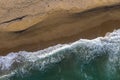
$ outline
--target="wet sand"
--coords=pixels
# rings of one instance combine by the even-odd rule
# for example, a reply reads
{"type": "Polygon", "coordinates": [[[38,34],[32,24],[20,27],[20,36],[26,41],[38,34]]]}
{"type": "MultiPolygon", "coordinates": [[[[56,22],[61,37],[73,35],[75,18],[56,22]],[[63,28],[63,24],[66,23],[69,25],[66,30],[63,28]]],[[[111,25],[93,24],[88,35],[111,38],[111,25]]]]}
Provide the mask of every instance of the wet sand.
{"type": "Polygon", "coordinates": [[[79,13],[71,13],[71,14],[66,11],[58,11],[51,13],[50,12],[51,16],[46,17],[46,19],[30,28],[26,30],[17,32],[7,32],[9,33],[0,32],[0,55],[5,55],[11,52],[26,51],[35,51],[43,49],[57,44],[61,44],[68,43],[84,38],[88,39],[92,39],[98,37],[103,36],[108,32],[110,32],[116,29],[120,28],[120,6],[118,5],[117,6],[98,8],[94,9],[79,13]]]}

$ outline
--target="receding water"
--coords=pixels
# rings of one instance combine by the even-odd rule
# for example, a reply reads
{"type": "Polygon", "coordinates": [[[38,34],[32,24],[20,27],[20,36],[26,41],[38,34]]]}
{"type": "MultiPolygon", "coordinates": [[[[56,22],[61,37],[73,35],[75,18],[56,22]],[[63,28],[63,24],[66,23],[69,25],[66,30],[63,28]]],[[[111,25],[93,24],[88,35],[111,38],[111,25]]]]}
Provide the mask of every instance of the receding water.
{"type": "Polygon", "coordinates": [[[120,30],[117,30],[112,33],[109,34],[104,37],[100,37],[92,40],[82,39],[73,43],[60,45],[62,44],[60,44],[52,47],[50,47],[44,50],[42,50],[35,52],[27,52],[23,51],[16,53],[11,53],[6,56],[1,56],[0,59],[0,80],[120,80],[120,30]]]}

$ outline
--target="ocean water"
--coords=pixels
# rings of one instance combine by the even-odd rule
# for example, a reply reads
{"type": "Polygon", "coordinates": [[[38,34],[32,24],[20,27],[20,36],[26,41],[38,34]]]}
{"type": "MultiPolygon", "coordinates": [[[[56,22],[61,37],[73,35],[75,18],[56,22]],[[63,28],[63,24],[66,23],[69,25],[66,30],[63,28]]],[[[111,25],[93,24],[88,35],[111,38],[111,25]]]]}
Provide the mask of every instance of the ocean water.
{"type": "Polygon", "coordinates": [[[113,32],[108,34],[104,37],[99,37],[93,40],[81,39],[75,42],[68,44],[59,44],[55,46],[50,47],[46,49],[37,51],[35,52],[31,52],[21,51],[17,53],[10,53],[6,56],[0,56],[0,80],[120,80],[120,29],[114,31],[113,32]]]}

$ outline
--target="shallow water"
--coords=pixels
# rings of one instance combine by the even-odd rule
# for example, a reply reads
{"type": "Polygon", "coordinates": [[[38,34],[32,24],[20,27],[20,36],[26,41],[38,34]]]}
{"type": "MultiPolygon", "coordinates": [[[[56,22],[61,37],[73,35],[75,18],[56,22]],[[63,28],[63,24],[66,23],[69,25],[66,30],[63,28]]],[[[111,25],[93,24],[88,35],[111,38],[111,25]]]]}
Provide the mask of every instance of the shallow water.
{"type": "Polygon", "coordinates": [[[6,56],[1,56],[0,59],[0,80],[120,80],[120,30],[117,30],[112,33],[108,34],[104,37],[100,37],[92,40],[82,39],[73,43],[67,44],[59,44],[55,46],[42,50],[34,52],[31,52],[21,51],[17,53],[10,53],[6,56]]]}

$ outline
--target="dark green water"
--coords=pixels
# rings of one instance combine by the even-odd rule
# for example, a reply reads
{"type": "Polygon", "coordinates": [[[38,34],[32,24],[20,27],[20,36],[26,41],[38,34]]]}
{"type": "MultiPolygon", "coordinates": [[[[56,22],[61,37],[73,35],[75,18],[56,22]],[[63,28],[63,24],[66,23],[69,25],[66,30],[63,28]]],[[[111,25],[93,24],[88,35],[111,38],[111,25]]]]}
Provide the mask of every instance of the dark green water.
{"type": "Polygon", "coordinates": [[[120,30],[117,30],[103,38],[99,38],[91,40],[80,40],[76,42],[70,44],[62,45],[55,46],[41,51],[33,52],[35,53],[30,52],[26,52],[12,53],[4,57],[0,57],[1,62],[0,63],[0,80],[120,80],[120,36],[120,30]]]}

